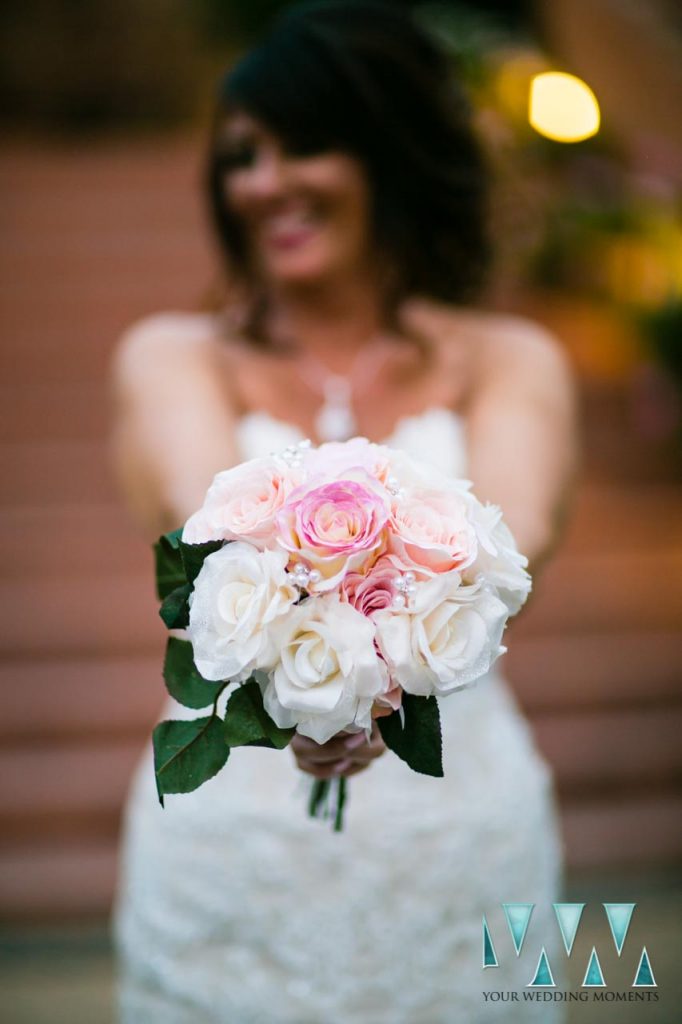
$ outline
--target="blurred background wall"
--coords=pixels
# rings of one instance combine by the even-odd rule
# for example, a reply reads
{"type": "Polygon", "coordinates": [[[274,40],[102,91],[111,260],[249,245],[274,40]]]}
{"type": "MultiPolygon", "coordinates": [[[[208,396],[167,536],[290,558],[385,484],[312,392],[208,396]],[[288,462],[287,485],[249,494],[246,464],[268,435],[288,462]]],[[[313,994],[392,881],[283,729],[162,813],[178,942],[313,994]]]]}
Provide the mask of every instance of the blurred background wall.
{"type": "MultiPolygon", "coordinates": [[[[282,3],[274,0],[96,0],[6,0],[0,15],[0,96],[4,140],[0,157],[2,349],[1,399],[2,697],[0,716],[0,906],[6,922],[103,919],[112,897],[120,813],[129,776],[163,699],[161,660],[166,639],[153,592],[151,554],[122,509],[108,465],[108,362],[117,337],[134,319],[161,310],[198,308],[215,272],[199,191],[204,135],[215,74],[282,3]]],[[[494,222],[500,260],[487,305],[531,315],[555,331],[572,356],[579,377],[584,425],[584,468],[565,544],[539,583],[533,605],[514,628],[506,666],[545,754],[556,770],[569,862],[573,868],[673,865],[682,854],[682,690],[682,473],[682,235],[679,216],[682,181],[682,38],[679,9],[674,3],[619,0],[554,0],[544,3],[414,4],[461,63],[497,175],[494,222]],[[569,71],[588,82],[601,108],[601,130],[583,141],[559,142],[530,127],[528,101],[532,76],[551,70],[569,71]]]]}

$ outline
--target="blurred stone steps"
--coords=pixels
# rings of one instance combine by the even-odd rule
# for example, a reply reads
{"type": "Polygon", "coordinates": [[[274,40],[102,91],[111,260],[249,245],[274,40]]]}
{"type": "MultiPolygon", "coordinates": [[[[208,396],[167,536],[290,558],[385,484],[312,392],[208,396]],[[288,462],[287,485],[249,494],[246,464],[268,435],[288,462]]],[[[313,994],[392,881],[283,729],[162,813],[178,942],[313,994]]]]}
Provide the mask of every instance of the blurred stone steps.
{"type": "Polygon", "coordinates": [[[42,922],[49,919],[70,920],[87,917],[101,917],[111,905],[117,866],[117,845],[110,835],[103,839],[92,839],[85,841],[80,837],[65,843],[49,843],[33,841],[4,848],[0,852],[0,903],[5,921],[17,920],[42,922]]]}
{"type": "Polygon", "coordinates": [[[141,740],[110,740],[97,738],[93,743],[82,739],[76,744],[27,745],[5,749],[0,752],[2,807],[0,815],[0,849],[17,840],[27,841],[33,839],[39,842],[100,837],[114,839],[119,812],[128,786],[130,775],[142,748],[141,740]]]}
{"type": "Polygon", "coordinates": [[[147,571],[143,576],[124,573],[116,576],[56,578],[45,578],[38,587],[33,579],[0,583],[0,601],[5,610],[0,622],[0,651],[6,657],[14,659],[22,657],[60,658],[84,655],[133,653],[148,650],[155,635],[166,631],[158,615],[158,603],[155,596],[151,559],[147,571]]]}
{"type": "Polygon", "coordinates": [[[536,715],[546,712],[568,712],[578,709],[586,711],[618,708],[635,708],[681,700],[682,633],[675,631],[615,630],[574,635],[563,634],[557,624],[555,633],[548,631],[536,636],[518,636],[509,628],[509,648],[502,663],[525,710],[536,715]]]}
{"type": "Polygon", "coordinates": [[[9,384],[6,374],[0,388],[0,407],[4,411],[3,442],[22,443],[41,442],[48,436],[52,442],[76,441],[84,438],[104,437],[107,429],[109,396],[108,391],[101,381],[89,380],[55,382],[33,381],[30,386],[21,381],[9,384]]]}
{"type": "Polygon", "coordinates": [[[153,572],[152,546],[142,540],[118,503],[102,501],[98,503],[77,502],[52,507],[41,505],[6,506],[0,509],[0,534],[4,539],[3,576],[8,580],[28,582],[36,578],[51,579],[102,579],[111,574],[153,572]]]}
{"type": "Polygon", "coordinates": [[[51,439],[41,439],[29,442],[4,443],[0,445],[0,505],[7,507],[58,508],[67,505],[85,505],[116,501],[116,494],[105,445],[102,441],[86,439],[56,441],[51,439]]]}
{"type": "MultiPolygon", "coordinates": [[[[39,582],[35,576],[0,582],[0,601],[5,610],[0,623],[0,650],[6,657],[71,656],[80,651],[88,654],[138,652],[147,648],[157,629],[162,629],[154,588],[152,555],[140,552],[137,570],[98,576],[46,576],[39,582]]],[[[668,553],[663,573],[659,554],[645,551],[619,555],[558,556],[539,582],[531,605],[510,628],[510,636],[528,638],[557,633],[575,637],[597,633],[674,631],[682,618],[682,549],[668,553]]]]}
{"type": "MultiPolygon", "coordinates": [[[[113,836],[129,778],[160,712],[161,687],[152,701],[137,702],[142,724],[138,730],[119,713],[119,731],[107,733],[101,727],[83,731],[79,738],[66,735],[61,741],[5,743],[0,755],[0,833],[2,842],[72,838],[106,834],[113,836]]],[[[544,714],[530,719],[540,750],[551,758],[560,795],[567,801],[625,798],[656,790],[668,791],[682,781],[682,703],[634,711],[620,710],[585,713],[544,714]]],[[[230,786],[229,771],[224,775],[224,784],[230,786]]]]}
{"type": "Polygon", "coordinates": [[[105,656],[89,658],[82,654],[74,658],[6,661],[0,667],[0,691],[3,695],[0,723],[0,742],[4,747],[80,743],[86,739],[90,744],[129,737],[141,740],[152,725],[166,693],[162,677],[162,663],[166,639],[159,635],[148,653],[135,657],[125,654],[117,657],[105,656]]]}
{"type": "MultiPolygon", "coordinates": [[[[73,656],[5,660],[0,667],[0,692],[3,696],[0,718],[0,741],[3,745],[62,743],[122,737],[143,737],[165,696],[161,669],[167,634],[161,625],[144,651],[134,657],[128,652],[87,656],[82,651],[73,656]]],[[[562,635],[513,641],[504,660],[506,673],[514,680],[514,692],[535,722],[568,720],[617,712],[636,715],[676,706],[681,699],[679,677],[682,660],[682,638],[678,633],[611,634],[568,638],[562,635]]]]}

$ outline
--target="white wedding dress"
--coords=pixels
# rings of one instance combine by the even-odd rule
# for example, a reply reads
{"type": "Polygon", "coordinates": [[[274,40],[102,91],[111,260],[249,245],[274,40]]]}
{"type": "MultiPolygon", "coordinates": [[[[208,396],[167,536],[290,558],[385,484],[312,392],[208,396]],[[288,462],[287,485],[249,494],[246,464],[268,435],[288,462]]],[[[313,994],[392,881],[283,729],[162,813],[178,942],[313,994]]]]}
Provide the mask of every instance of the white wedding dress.
{"type": "MultiPolygon", "coordinates": [[[[297,769],[291,752],[256,748],[234,748],[224,770],[194,793],[167,797],[165,810],[158,805],[150,744],[136,772],[126,810],[114,923],[120,963],[120,1021],[125,1024],[476,1024],[490,1021],[555,1023],[564,1019],[560,1002],[523,1002],[544,945],[558,987],[565,958],[551,904],[560,898],[560,853],[550,772],[535,748],[526,723],[497,667],[473,686],[441,700],[444,779],[416,775],[389,750],[350,782],[344,832],[335,834],[328,823],[308,818],[306,803],[311,779],[297,769]],[[522,954],[517,957],[500,907],[503,902],[535,903],[522,954]],[[500,966],[482,970],[482,917],[485,913],[500,966]],[[519,991],[519,1001],[492,1003],[484,991],[519,991]]],[[[387,443],[456,475],[466,475],[464,423],[451,411],[435,407],[421,415],[402,419],[387,443]]],[[[278,450],[302,438],[298,429],[264,414],[249,414],[239,425],[240,454],[244,459],[278,450]]],[[[168,700],[163,717],[196,716],[168,700]]]]}

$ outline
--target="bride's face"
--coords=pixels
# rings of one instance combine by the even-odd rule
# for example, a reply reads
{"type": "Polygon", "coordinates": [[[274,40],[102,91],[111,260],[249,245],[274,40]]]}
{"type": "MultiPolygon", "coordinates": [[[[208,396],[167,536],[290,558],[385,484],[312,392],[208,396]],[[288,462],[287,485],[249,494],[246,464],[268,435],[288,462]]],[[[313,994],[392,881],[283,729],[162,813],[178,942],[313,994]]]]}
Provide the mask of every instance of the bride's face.
{"type": "Polygon", "coordinates": [[[340,152],[327,152],[310,155],[289,152],[283,143],[261,123],[245,113],[233,114],[225,123],[222,143],[227,152],[228,166],[224,183],[226,201],[240,220],[246,233],[251,257],[260,274],[276,286],[314,284],[343,274],[364,272],[371,255],[370,220],[370,191],[365,171],[359,160],[340,152]]]}

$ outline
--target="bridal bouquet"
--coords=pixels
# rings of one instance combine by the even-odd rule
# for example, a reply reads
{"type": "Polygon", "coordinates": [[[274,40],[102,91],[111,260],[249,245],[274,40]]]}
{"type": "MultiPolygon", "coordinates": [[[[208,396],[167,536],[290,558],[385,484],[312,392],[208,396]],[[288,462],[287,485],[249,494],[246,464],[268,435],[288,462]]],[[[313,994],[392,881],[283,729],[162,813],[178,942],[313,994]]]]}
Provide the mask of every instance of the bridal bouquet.
{"type": "MultiPolygon", "coordinates": [[[[160,615],[169,630],[184,629],[186,638],[169,637],[163,675],[170,695],[186,707],[211,711],[191,720],[160,722],[153,734],[158,795],[193,791],[226,765],[231,747],[248,745],[284,748],[297,732],[322,744],[340,731],[369,734],[375,717],[386,745],[416,771],[442,777],[440,721],[437,700],[481,677],[505,649],[500,643],[507,619],[521,607],[531,589],[526,558],[519,553],[498,507],[477,501],[467,481],[452,479],[398,451],[358,438],[314,447],[308,441],[267,457],[254,459],[215,475],[202,507],[178,530],[162,536],[155,547],[160,615]],[[229,687],[225,711],[219,712],[219,699],[229,687]]],[[[310,813],[327,815],[332,780],[316,780],[311,793],[310,813]]],[[[336,779],[335,829],[341,828],[346,779],[336,779]]]]}

